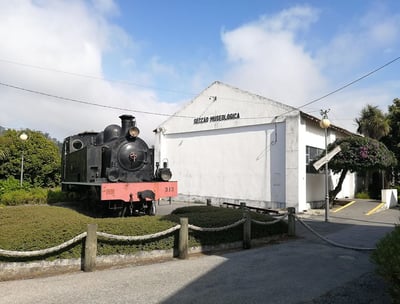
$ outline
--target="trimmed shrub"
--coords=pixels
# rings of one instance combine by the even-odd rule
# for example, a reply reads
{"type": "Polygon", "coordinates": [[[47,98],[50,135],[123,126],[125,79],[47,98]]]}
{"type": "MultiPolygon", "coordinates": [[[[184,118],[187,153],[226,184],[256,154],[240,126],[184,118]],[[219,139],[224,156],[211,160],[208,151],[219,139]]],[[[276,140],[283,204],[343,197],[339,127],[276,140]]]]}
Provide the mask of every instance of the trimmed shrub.
{"type": "Polygon", "coordinates": [[[0,200],[1,203],[7,206],[13,206],[31,204],[35,205],[40,204],[46,204],[47,200],[47,190],[40,188],[35,188],[28,190],[22,189],[18,190],[10,191],[1,195],[0,200]]]}
{"type": "Polygon", "coordinates": [[[0,180],[0,197],[4,194],[8,192],[19,190],[23,189],[28,190],[30,187],[28,183],[24,182],[21,189],[20,183],[21,182],[13,177],[8,177],[8,178],[4,180],[0,180]]]}
{"type": "Polygon", "coordinates": [[[398,304],[400,303],[400,226],[396,226],[394,230],[379,241],[377,245],[377,249],[372,253],[371,258],[373,262],[377,265],[377,271],[390,285],[389,290],[393,300],[393,303],[398,304]]]}
{"type": "Polygon", "coordinates": [[[366,192],[358,192],[360,193],[356,193],[355,198],[362,199],[370,199],[370,197],[368,193],[366,192]]]}
{"type": "MultiPolygon", "coordinates": [[[[39,206],[17,206],[0,208],[0,248],[7,250],[26,251],[44,249],[59,245],[85,231],[89,223],[98,223],[98,231],[119,235],[138,236],[156,233],[174,227],[179,221],[180,216],[188,217],[191,224],[202,227],[221,227],[232,223],[242,218],[242,210],[213,207],[185,207],[176,210],[176,214],[172,214],[164,216],[147,216],[120,218],[91,218],[68,208],[44,205],[39,206]]],[[[160,250],[176,248],[179,232],[177,231],[169,235],[155,239],[134,242],[112,241],[98,237],[98,255],[125,254],[131,254],[139,251],[160,250]]],[[[238,227],[220,232],[190,232],[190,246],[208,245],[242,240],[243,236],[242,224],[238,227]]],[[[82,253],[82,242],[79,242],[62,251],[43,257],[12,258],[0,256],[0,262],[45,260],[52,260],[62,258],[79,258],[82,253]]],[[[262,237],[274,234],[282,234],[287,232],[287,223],[281,223],[268,226],[260,226],[252,230],[252,237],[262,237]]],[[[252,218],[262,221],[266,221],[271,217],[264,215],[252,213],[252,218]]]]}
{"type": "Polygon", "coordinates": [[[47,204],[52,204],[58,202],[67,201],[67,194],[63,192],[58,188],[54,189],[38,188],[20,187],[19,181],[12,178],[7,180],[0,182],[0,204],[8,206],[28,205],[47,204]]]}
{"type": "Polygon", "coordinates": [[[68,200],[67,193],[63,192],[62,192],[60,188],[55,188],[57,189],[49,189],[47,195],[47,203],[50,204],[66,201],[68,200]]]}

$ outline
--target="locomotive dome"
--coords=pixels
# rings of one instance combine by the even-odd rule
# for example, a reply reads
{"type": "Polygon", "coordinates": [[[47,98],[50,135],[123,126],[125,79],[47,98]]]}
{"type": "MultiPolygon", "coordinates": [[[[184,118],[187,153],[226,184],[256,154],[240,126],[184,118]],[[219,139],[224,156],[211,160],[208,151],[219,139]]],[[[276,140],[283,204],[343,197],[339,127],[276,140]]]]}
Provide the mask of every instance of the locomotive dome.
{"type": "Polygon", "coordinates": [[[113,124],[108,126],[104,129],[104,136],[103,138],[104,142],[108,142],[116,138],[119,138],[121,135],[121,127],[117,125],[113,124]]]}

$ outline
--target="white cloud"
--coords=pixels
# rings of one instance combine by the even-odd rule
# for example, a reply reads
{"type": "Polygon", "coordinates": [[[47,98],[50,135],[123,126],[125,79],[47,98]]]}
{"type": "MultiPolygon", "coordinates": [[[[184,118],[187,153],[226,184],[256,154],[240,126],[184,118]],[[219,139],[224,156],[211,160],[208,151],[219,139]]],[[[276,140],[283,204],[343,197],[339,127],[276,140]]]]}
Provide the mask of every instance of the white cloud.
{"type": "MultiPolygon", "coordinates": [[[[377,58],[399,48],[400,16],[383,10],[370,10],[362,17],[353,22],[342,25],[335,35],[323,38],[320,49],[313,49],[312,53],[307,50],[313,47],[312,39],[318,38],[307,34],[311,26],[323,26],[323,20],[318,19],[320,11],[307,6],[297,6],[271,16],[263,16],[259,20],[222,33],[222,39],[227,55],[227,60],[230,67],[225,76],[226,81],[242,88],[293,106],[300,106],[339,88],[386,62],[375,63],[377,58]]],[[[367,103],[379,106],[383,111],[387,111],[387,107],[397,95],[400,82],[396,81],[394,83],[382,82],[373,83],[365,80],[301,110],[318,117],[320,108],[330,108],[334,123],[353,131],[356,129],[354,120],[367,103]]]]}
{"type": "Polygon", "coordinates": [[[324,87],[325,81],[318,69],[316,62],[300,43],[296,41],[296,33],[307,29],[311,24],[317,20],[318,12],[310,7],[294,7],[274,16],[264,16],[257,21],[223,33],[222,39],[228,55],[228,59],[231,66],[225,77],[227,81],[240,87],[288,104],[299,106],[317,93],[324,87]]]}
{"type": "MultiPolygon", "coordinates": [[[[141,111],[151,111],[165,113],[173,113],[177,108],[176,104],[160,103],[152,91],[127,85],[103,81],[103,59],[105,54],[110,52],[123,53],[125,48],[130,48],[135,44],[124,30],[108,22],[105,15],[118,13],[113,1],[93,1],[95,8],[82,1],[27,1],[2,1],[0,12],[2,23],[0,30],[0,82],[54,95],[82,101],[141,111]],[[79,77],[71,73],[86,75],[93,77],[79,77]]],[[[91,106],[83,104],[22,91],[0,86],[0,101],[1,105],[0,126],[15,128],[29,128],[46,132],[60,140],[67,136],[87,130],[101,131],[106,125],[119,122],[118,116],[126,111],[91,106]]],[[[151,116],[139,113],[129,112],[137,117],[138,126],[146,140],[153,141],[152,130],[166,117],[158,116],[151,116]]],[[[128,57],[123,60],[133,60],[128,57]]]]}

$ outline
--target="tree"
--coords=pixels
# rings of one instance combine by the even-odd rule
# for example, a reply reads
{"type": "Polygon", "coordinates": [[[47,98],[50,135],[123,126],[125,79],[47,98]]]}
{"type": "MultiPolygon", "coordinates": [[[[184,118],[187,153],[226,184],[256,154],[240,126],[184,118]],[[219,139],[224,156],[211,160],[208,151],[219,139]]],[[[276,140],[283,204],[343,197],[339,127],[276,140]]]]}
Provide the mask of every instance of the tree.
{"type": "MultiPolygon", "coordinates": [[[[387,116],[390,128],[390,131],[388,135],[382,138],[382,142],[394,153],[397,159],[400,159],[400,98],[393,99],[393,104],[389,106],[388,110],[388,114],[387,116]]],[[[394,169],[395,184],[400,184],[400,168],[399,163],[394,169]]]]}
{"type": "MultiPolygon", "coordinates": [[[[356,119],[358,126],[357,132],[365,136],[378,140],[387,135],[390,131],[389,121],[387,117],[377,106],[373,106],[368,104],[362,110],[360,114],[360,118],[356,119]]],[[[372,192],[376,192],[377,188],[377,183],[370,183],[370,170],[366,170],[364,178],[364,191],[372,192]],[[372,186],[372,188],[369,187],[372,186]]],[[[379,179],[379,174],[375,175],[373,173],[372,177],[377,176],[379,179]]],[[[382,183],[384,179],[384,174],[382,172],[382,183]]]]}
{"type": "Polygon", "coordinates": [[[385,136],[389,133],[390,129],[388,118],[386,116],[377,106],[368,105],[364,108],[363,108],[360,114],[360,118],[355,119],[358,125],[357,132],[367,137],[373,138],[378,140],[385,136]]]}
{"type": "Polygon", "coordinates": [[[24,158],[24,180],[33,186],[52,187],[59,184],[60,180],[60,169],[61,158],[59,150],[57,146],[53,141],[46,138],[42,133],[37,131],[25,130],[29,138],[25,141],[20,140],[19,136],[21,132],[14,130],[6,130],[0,137],[0,151],[4,151],[5,157],[0,160],[0,178],[5,179],[11,176],[19,180],[21,169],[21,157],[23,152],[24,158]]]}
{"type": "MultiPolygon", "coordinates": [[[[355,136],[351,136],[345,138],[339,139],[328,146],[328,152],[332,150],[337,146],[341,146],[341,151],[334,157],[333,157],[329,163],[329,168],[336,174],[340,174],[339,181],[335,189],[331,190],[329,194],[331,203],[340,191],[341,191],[343,182],[348,172],[365,172],[372,169],[386,169],[396,165],[397,161],[393,153],[387,149],[387,147],[382,143],[372,138],[355,136]]],[[[320,156],[323,157],[324,153],[320,156]]]]}

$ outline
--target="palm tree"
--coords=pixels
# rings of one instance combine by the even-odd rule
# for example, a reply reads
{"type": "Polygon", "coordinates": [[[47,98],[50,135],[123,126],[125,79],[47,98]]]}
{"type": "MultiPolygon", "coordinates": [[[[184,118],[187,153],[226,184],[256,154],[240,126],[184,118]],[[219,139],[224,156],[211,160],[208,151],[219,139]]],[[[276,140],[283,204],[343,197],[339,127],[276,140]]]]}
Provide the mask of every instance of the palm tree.
{"type": "Polygon", "coordinates": [[[368,104],[362,110],[360,114],[360,118],[356,118],[355,120],[358,124],[357,133],[364,135],[364,136],[379,140],[388,134],[390,130],[389,121],[387,117],[377,106],[373,106],[368,104]]]}
{"type": "MultiPolygon", "coordinates": [[[[364,136],[379,140],[383,137],[389,134],[390,130],[390,126],[388,117],[376,106],[368,104],[360,111],[360,117],[355,119],[356,123],[358,124],[357,133],[364,135],[364,136]]],[[[364,191],[368,191],[370,180],[370,172],[366,170],[365,175],[364,191]]],[[[384,174],[382,171],[382,184],[384,184],[384,174]]]]}

